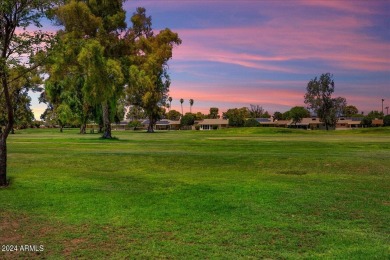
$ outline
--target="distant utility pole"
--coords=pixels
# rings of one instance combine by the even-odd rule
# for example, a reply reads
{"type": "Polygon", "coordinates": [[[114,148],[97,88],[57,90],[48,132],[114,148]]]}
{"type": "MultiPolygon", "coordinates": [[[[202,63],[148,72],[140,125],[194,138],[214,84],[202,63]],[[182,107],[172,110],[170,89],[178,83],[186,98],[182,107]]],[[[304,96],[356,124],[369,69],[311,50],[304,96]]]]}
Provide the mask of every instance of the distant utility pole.
{"type": "Polygon", "coordinates": [[[382,99],[382,114],[384,114],[383,105],[384,99],[382,99]]]}
{"type": "Polygon", "coordinates": [[[387,111],[387,113],[386,113],[388,116],[388,112],[389,106],[385,107],[385,108],[387,111]]]}

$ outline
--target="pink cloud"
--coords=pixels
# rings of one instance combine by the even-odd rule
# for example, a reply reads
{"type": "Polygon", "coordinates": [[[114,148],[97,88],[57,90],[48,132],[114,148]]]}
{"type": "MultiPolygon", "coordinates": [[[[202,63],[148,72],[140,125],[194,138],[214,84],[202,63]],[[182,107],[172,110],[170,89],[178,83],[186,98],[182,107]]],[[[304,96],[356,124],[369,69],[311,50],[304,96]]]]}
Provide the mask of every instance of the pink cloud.
{"type": "MultiPolygon", "coordinates": [[[[267,111],[276,106],[289,107],[300,105],[304,105],[303,100],[304,90],[298,90],[280,89],[273,87],[278,82],[269,82],[267,87],[257,88],[244,88],[234,84],[222,86],[215,84],[211,84],[201,85],[194,83],[176,82],[175,85],[170,88],[170,96],[173,96],[172,108],[181,111],[179,100],[182,97],[185,101],[183,105],[186,108],[189,99],[191,98],[195,100],[194,111],[208,111],[210,106],[220,106],[225,109],[237,107],[248,106],[251,104],[258,104],[263,106],[267,111]],[[200,104],[208,104],[208,106],[200,106],[200,104]]],[[[282,80],[278,83],[286,85],[282,80]]]]}
{"type": "Polygon", "coordinates": [[[310,0],[301,0],[298,4],[305,6],[310,6],[335,10],[342,11],[350,13],[363,14],[372,14],[379,13],[382,11],[378,7],[378,3],[385,2],[383,1],[349,1],[321,0],[314,1],[310,0]]]}
{"type": "Polygon", "coordinates": [[[350,17],[331,17],[328,21],[306,20],[297,17],[292,24],[282,17],[277,17],[267,23],[254,27],[193,29],[177,30],[183,41],[183,45],[177,48],[174,53],[174,58],[178,60],[197,61],[211,61],[237,65],[262,70],[266,70],[295,73],[299,73],[298,70],[287,66],[283,61],[322,60],[341,69],[371,71],[390,71],[390,45],[358,31],[372,24],[367,20],[350,17]]]}

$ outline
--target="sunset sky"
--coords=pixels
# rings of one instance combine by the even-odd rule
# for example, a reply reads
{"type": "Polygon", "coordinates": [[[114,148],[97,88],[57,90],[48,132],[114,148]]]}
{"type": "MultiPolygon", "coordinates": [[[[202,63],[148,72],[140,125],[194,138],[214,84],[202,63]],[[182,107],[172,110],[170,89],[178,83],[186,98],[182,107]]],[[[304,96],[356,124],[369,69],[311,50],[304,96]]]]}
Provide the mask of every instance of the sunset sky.
{"type": "MultiPolygon", "coordinates": [[[[140,1],[132,0],[125,3],[128,19],[138,6],[145,7],[148,15],[152,16],[153,28],[157,31],[167,27],[178,33],[183,42],[180,46],[175,48],[173,58],[169,63],[171,79],[170,96],[173,96],[172,108],[180,111],[179,99],[184,98],[184,112],[189,112],[189,98],[195,99],[192,112],[201,111],[207,113],[210,107],[219,107],[220,113],[230,108],[248,106],[252,104],[260,105],[271,113],[277,111],[284,112],[297,105],[304,105],[303,99],[308,81],[327,72],[334,74],[335,86],[334,96],[341,96],[347,99],[348,104],[355,105],[361,111],[381,110],[381,99],[385,99],[384,106],[390,106],[390,1],[380,0],[330,1],[295,0],[235,1],[231,0],[219,1],[140,1]]],[[[34,101],[35,112],[41,110],[34,101]]]]}

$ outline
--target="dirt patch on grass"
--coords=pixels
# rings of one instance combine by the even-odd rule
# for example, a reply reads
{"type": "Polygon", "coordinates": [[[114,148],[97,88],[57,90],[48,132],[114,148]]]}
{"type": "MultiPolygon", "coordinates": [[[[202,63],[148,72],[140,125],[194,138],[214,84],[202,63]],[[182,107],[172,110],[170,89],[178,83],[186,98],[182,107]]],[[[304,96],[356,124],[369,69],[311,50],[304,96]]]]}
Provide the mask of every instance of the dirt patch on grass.
{"type": "Polygon", "coordinates": [[[79,225],[72,225],[61,223],[63,222],[39,218],[35,216],[21,215],[20,213],[8,212],[0,212],[0,246],[4,245],[8,245],[19,248],[16,250],[0,251],[0,259],[34,259],[59,258],[63,257],[72,259],[77,258],[106,258],[114,255],[119,251],[121,246],[131,243],[141,244],[141,242],[133,240],[128,237],[128,229],[111,226],[99,226],[87,224],[79,225]],[[22,250],[26,245],[30,246],[28,250],[22,250]]]}

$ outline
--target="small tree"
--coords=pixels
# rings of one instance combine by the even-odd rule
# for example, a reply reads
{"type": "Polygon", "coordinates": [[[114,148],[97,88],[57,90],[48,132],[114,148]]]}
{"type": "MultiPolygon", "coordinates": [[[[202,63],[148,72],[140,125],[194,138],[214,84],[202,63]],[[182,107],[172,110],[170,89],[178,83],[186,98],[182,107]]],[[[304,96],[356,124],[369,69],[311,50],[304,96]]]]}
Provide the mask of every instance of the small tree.
{"type": "Polygon", "coordinates": [[[249,112],[247,108],[245,107],[238,109],[236,108],[227,110],[227,112],[223,113],[224,117],[227,118],[230,126],[240,127],[244,126],[246,117],[249,117],[249,112]]]}
{"type": "Polygon", "coordinates": [[[60,132],[63,132],[63,127],[68,124],[73,124],[73,123],[75,120],[74,114],[67,104],[61,104],[56,108],[57,120],[60,127],[60,132]]]}
{"type": "Polygon", "coordinates": [[[136,120],[143,119],[147,116],[146,115],[144,111],[141,107],[133,105],[132,107],[131,105],[126,115],[126,118],[132,120],[136,120]]]}
{"type": "Polygon", "coordinates": [[[206,117],[207,116],[202,113],[201,112],[197,112],[195,115],[195,120],[202,120],[206,118],[206,117]]]}
{"type": "Polygon", "coordinates": [[[390,126],[390,115],[387,115],[383,118],[384,122],[384,126],[390,126]]]}
{"type": "Polygon", "coordinates": [[[212,119],[216,119],[219,118],[219,109],[215,107],[211,107],[210,110],[210,114],[209,112],[208,118],[212,119]]]}
{"type": "Polygon", "coordinates": [[[359,111],[356,107],[352,105],[349,105],[345,107],[343,112],[344,116],[349,117],[351,117],[359,113],[359,111]]]}
{"type": "Polygon", "coordinates": [[[142,125],[142,123],[141,122],[137,120],[134,120],[128,123],[129,128],[130,127],[133,128],[134,131],[138,129],[137,128],[141,127],[142,125]]]}
{"type": "Polygon", "coordinates": [[[264,108],[263,110],[262,106],[258,105],[254,105],[250,104],[249,111],[250,117],[253,118],[261,118],[264,113],[264,108]]]}
{"type": "Polygon", "coordinates": [[[181,113],[179,111],[175,110],[170,110],[167,114],[167,118],[170,120],[174,120],[176,121],[180,119],[181,115],[181,113]]]}
{"type": "Polygon", "coordinates": [[[292,120],[296,127],[296,124],[301,122],[303,118],[308,117],[310,117],[310,113],[308,110],[301,106],[296,106],[291,109],[289,114],[292,120]]]}
{"type": "Polygon", "coordinates": [[[191,113],[187,113],[181,118],[180,123],[183,126],[192,126],[194,123],[195,119],[195,115],[191,113]]]}
{"type": "Polygon", "coordinates": [[[345,99],[341,98],[331,98],[335,88],[335,84],[333,79],[333,75],[327,73],[321,75],[319,79],[316,77],[310,81],[307,86],[307,91],[304,97],[304,101],[312,111],[316,113],[320,120],[325,123],[326,130],[336,125],[338,115],[340,110],[342,111],[342,107],[345,99]]]}
{"type": "Polygon", "coordinates": [[[256,127],[260,126],[260,124],[256,119],[252,118],[249,118],[251,119],[247,119],[245,122],[245,125],[243,126],[248,127],[256,127]]]}
{"type": "Polygon", "coordinates": [[[268,111],[266,111],[259,117],[262,118],[271,118],[271,116],[268,111]]]}
{"type": "Polygon", "coordinates": [[[275,113],[274,111],[273,117],[273,121],[283,120],[282,119],[283,114],[280,112],[276,111],[275,113]]]}

